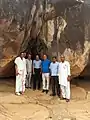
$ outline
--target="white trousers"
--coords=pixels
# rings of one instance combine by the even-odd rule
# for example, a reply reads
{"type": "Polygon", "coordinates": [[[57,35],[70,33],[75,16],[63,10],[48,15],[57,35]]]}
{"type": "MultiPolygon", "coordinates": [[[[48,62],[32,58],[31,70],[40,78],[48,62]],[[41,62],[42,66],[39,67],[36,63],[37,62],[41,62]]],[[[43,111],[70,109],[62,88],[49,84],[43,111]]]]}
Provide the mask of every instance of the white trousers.
{"type": "Polygon", "coordinates": [[[17,75],[16,78],[16,88],[15,92],[18,92],[16,93],[21,92],[23,91],[23,86],[22,79],[22,75],[17,75]]]}
{"type": "Polygon", "coordinates": [[[67,82],[67,86],[60,85],[62,97],[68,99],[70,99],[70,82],[67,82]]]}
{"type": "Polygon", "coordinates": [[[26,78],[26,74],[24,74],[24,75],[23,79],[24,77],[22,84],[23,88],[23,92],[25,92],[25,88],[26,78]]]}
{"type": "Polygon", "coordinates": [[[32,73],[30,71],[27,75],[26,82],[26,87],[31,87],[31,77],[32,73]]]}
{"type": "Polygon", "coordinates": [[[49,90],[49,81],[50,83],[49,77],[49,73],[42,73],[43,86],[43,90],[49,90]]]}

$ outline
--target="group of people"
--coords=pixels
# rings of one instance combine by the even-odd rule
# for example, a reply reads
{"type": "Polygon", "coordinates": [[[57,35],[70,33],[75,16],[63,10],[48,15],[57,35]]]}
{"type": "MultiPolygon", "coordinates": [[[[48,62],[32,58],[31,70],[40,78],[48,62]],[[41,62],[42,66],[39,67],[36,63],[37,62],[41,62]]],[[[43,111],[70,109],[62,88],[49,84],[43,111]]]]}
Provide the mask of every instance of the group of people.
{"type": "Polygon", "coordinates": [[[31,54],[28,54],[27,59],[25,58],[27,54],[22,52],[19,57],[18,56],[15,60],[16,79],[16,92],[15,90],[16,95],[20,95],[24,93],[25,92],[25,88],[31,88],[33,87],[33,90],[37,90],[35,89],[41,90],[42,88],[42,92],[48,94],[50,87],[50,81],[51,79],[52,93],[51,92],[50,96],[55,96],[57,95],[61,99],[66,100],[66,102],[69,102],[70,100],[70,83],[71,77],[70,70],[70,66],[69,62],[65,60],[65,56],[63,55],[60,56],[60,60],[58,61],[56,57],[54,56],[51,61],[48,59],[46,54],[44,55],[42,60],[40,60],[39,55],[36,55],[35,61],[30,58],[32,57],[31,54]],[[32,77],[32,75],[33,76],[33,80],[32,77]],[[31,81],[32,78],[32,82],[31,81]],[[33,82],[33,86],[32,85],[33,82]]]}

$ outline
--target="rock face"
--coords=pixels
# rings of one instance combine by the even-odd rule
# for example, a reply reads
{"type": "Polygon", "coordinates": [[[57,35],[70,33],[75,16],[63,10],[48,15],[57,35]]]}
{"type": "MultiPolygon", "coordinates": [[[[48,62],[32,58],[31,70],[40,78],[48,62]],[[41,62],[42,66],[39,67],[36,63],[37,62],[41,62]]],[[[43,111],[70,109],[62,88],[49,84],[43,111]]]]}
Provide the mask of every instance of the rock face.
{"type": "Polygon", "coordinates": [[[13,61],[15,58],[19,53],[19,52],[23,51],[32,52],[30,53],[35,54],[37,53],[41,55],[45,53],[47,53],[51,56],[55,55],[59,57],[60,54],[64,54],[66,57],[66,59],[70,61],[72,74],[74,76],[78,76],[84,69],[87,65],[89,60],[90,46],[90,37],[89,33],[90,29],[90,14],[89,16],[90,7],[87,1],[79,0],[10,0],[4,1],[6,0],[0,0],[0,11],[1,15],[0,24],[0,77],[6,76],[13,76],[14,74],[14,66],[13,61]]]}

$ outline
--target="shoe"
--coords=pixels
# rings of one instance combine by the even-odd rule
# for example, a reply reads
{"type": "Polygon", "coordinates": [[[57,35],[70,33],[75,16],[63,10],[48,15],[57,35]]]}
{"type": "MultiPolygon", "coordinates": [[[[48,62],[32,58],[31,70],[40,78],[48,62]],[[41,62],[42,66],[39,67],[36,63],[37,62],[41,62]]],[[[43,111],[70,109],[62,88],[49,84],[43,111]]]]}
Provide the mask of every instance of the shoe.
{"type": "Polygon", "coordinates": [[[18,92],[22,95],[25,93],[23,92],[18,92]]]}
{"type": "Polygon", "coordinates": [[[42,94],[43,93],[47,90],[42,90],[42,94]]]}
{"type": "Polygon", "coordinates": [[[70,102],[70,99],[66,99],[66,102],[70,102]]]}
{"type": "Polygon", "coordinates": [[[46,94],[48,94],[49,90],[46,90],[46,94]]]}
{"type": "Polygon", "coordinates": [[[22,95],[18,92],[15,94],[18,96],[22,95]]]}
{"type": "Polygon", "coordinates": [[[66,100],[66,98],[59,98],[62,100],[66,100]]]}

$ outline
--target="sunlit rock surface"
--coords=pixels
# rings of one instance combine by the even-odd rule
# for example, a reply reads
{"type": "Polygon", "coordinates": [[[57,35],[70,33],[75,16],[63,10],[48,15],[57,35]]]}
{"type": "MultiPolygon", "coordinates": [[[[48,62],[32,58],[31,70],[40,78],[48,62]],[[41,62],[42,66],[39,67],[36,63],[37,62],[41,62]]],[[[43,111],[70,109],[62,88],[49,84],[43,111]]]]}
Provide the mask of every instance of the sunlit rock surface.
{"type": "Polygon", "coordinates": [[[60,54],[64,54],[65,55],[67,60],[69,60],[71,64],[71,68],[72,76],[77,76],[81,74],[84,69],[88,64],[89,60],[90,48],[90,37],[89,33],[90,29],[90,9],[89,2],[86,0],[87,1],[79,0],[14,0],[10,0],[4,1],[6,0],[0,0],[0,14],[1,12],[0,21],[0,77],[14,76],[14,66],[13,61],[18,54],[22,51],[25,51],[30,52],[35,55],[37,52],[41,55],[44,53],[48,53],[51,59],[51,56],[55,55],[59,58],[60,54]]]}

